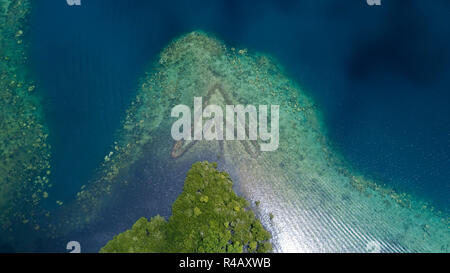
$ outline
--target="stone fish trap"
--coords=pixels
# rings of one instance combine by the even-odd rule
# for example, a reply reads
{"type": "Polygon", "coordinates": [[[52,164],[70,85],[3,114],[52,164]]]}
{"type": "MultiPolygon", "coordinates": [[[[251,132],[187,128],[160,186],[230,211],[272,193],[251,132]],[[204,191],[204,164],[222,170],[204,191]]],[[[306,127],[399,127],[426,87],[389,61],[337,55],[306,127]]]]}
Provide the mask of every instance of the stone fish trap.
{"type": "MultiPolygon", "coordinates": [[[[198,140],[180,140],[175,142],[172,149],[171,154],[172,158],[176,158],[180,157],[196,144],[198,140]]],[[[221,95],[226,105],[231,105],[233,104],[231,100],[224,91],[222,84],[216,83],[211,87],[207,93],[206,98],[203,102],[203,107],[207,106],[213,95],[221,95]]],[[[239,140],[244,146],[246,152],[254,158],[259,157],[260,153],[258,141],[254,140],[239,140]]],[[[221,154],[225,153],[224,152],[224,140],[216,140],[219,142],[221,154]]],[[[249,129],[248,122],[245,125],[245,133],[247,139],[249,129]]],[[[241,120],[236,119],[238,123],[241,120]]],[[[232,125],[228,124],[228,126],[234,126],[234,124],[232,125]]],[[[190,129],[193,130],[194,126],[190,129]]]]}

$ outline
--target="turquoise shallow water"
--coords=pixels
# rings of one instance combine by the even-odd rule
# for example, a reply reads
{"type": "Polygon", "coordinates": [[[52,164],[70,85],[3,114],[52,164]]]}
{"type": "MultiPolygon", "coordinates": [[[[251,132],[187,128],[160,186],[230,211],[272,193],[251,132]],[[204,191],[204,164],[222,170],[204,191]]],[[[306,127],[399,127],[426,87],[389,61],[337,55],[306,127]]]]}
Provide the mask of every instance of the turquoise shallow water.
{"type": "Polygon", "coordinates": [[[419,13],[413,5],[406,7],[391,5],[380,11],[367,10],[365,6],[350,4],[289,4],[285,6],[263,1],[256,11],[252,5],[221,3],[172,7],[149,2],[99,1],[72,10],[62,2],[43,1],[33,5],[29,31],[24,41],[30,42],[30,80],[36,81],[38,94],[43,96],[42,109],[46,114],[45,119],[39,114],[39,120],[49,132],[48,144],[52,145],[51,174],[43,170],[39,180],[53,186],[39,191],[36,199],[43,199],[46,208],[31,217],[20,215],[19,222],[26,225],[8,233],[7,239],[30,238],[14,245],[16,250],[66,251],[60,247],[70,240],[80,240],[86,251],[96,251],[114,235],[126,229],[141,216],[170,215],[170,205],[180,192],[185,174],[191,164],[199,160],[218,161],[220,168],[231,173],[236,183],[236,190],[251,201],[262,201],[256,210],[266,227],[273,232],[275,249],[280,252],[311,251],[365,251],[372,247],[386,252],[409,251],[448,251],[448,215],[439,211],[448,209],[448,113],[446,102],[448,81],[443,80],[447,66],[446,40],[440,39],[449,30],[442,26],[439,31],[430,27],[441,23],[436,7],[426,6],[419,13]],[[282,108],[280,149],[272,154],[257,154],[252,144],[234,143],[197,142],[178,158],[169,157],[174,143],[169,134],[172,120],[168,119],[170,108],[181,102],[191,106],[194,95],[201,95],[220,105],[225,103],[280,104],[282,108]],[[174,46],[165,49],[165,59],[156,56],[173,38],[194,29],[210,30],[226,40],[221,47],[208,37],[198,47],[200,51],[174,46]],[[392,13],[408,22],[415,18],[418,34],[410,34],[406,26],[391,18],[392,13]],[[361,21],[361,28],[354,27],[343,17],[361,21]],[[275,61],[255,51],[267,52],[277,57],[275,61]],[[429,43],[411,43],[418,38],[429,43]],[[391,28],[383,24],[390,17],[391,28]],[[276,216],[272,222],[268,216],[271,212],[276,216]],[[370,46],[374,39],[378,47],[370,46]]]}
{"type": "Polygon", "coordinates": [[[79,7],[69,7],[62,1],[43,0],[34,3],[30,26],[30,59],[37,81],[42,84],[48,123],[52,131],[50,136],[53,146],[52,167],[52,180],[56,181],[50,196],[68,201],[92,174],[106,153],[125,111],[136,92],[139,78],[147,71],[146,67],[173,38],[190,31],[200,29],[216,33],[231,45],[237,45],[273,55],[286,67],[287,73],[314,97],[324,115],[330,139],[343,157],[359,170],[380,180],[401,191],[413,193],[431,201],[443,211],[449,207],[450,189],[447,184],[449,157],[450,108],[446,102],[449,95],[450,84],[446,77],[450,55],[448,51],[450,30],[445,22],[449,4],[444,0],[428,4],[413,1],[408,5],[387,2],[380,9],[368,7],[363,1],[307,1],[300,3],[289,1],[282,4],[275,1],[262,1],[257,5],[232,1],[214,1],[206,4],[202,1],[194,1],[188,5],[139,1],[103,0],[85,3],[79,7]]]}
{"type": "MultiPolygon", "coordinates": [[[[200,32],[194,32],[177,39],[162,52],[154,73],[147,74],[119,132],[117,142],[105,159],[99,178],[79,194],[77,202],[70,206],[57,221],[63,225],[54,232],[72,235],[73,230],[90,230],[81,235],[86,241],[99,243],[114,234],[112,226],[108,231],[102,230],[111,214],[126,211],[127,218],[119,222],[133,222],[145,209],[151,216],[162,210],[154,206],[143,205],[154,198],[172,201],[176,193],[180,192],[184,171],[194,162],[202,160],[217,160],[221,169],[231,173],[238,192],[252,202],[261,201],[260,205],[254,208],[264,224],[273,234],[273,243],[277,252],[362,252],[374,250],[384,252],[447,252],[449,243],[448,217],[416,197],[397,192],[356,172],[347,164],[341,161],[326,139],[322,117],[314,102],[296,83],[285,76],[282,68],[271,57],[228,47],[223,43],[200,32]],[[182,146],[183,152],[173,154],[175,142],[171,140],[170,131],[173,120],[169,118],[171,106],[179,104],[192,105],[194,96],[202,96],[211,104],[221,105],[253,102],[258,105],[280,105],[280,146],[275,152],[258,152],[259,144],[249,141],[197,141],[182,146]],[[144,194],[146,187],[155,185],[158,190],[163,182],[167,191],[157,196],[144,194]],[[119,203],[117,198],[128,196],[119,203]],[[157,178],[152,177],[153,173],[150,169],[157,173],[157,178]],[[271,212],[275,217],[270,220],[271,212]]],[[[122,224],[114,224],[115,228],[122,228],[122,224]]]]}

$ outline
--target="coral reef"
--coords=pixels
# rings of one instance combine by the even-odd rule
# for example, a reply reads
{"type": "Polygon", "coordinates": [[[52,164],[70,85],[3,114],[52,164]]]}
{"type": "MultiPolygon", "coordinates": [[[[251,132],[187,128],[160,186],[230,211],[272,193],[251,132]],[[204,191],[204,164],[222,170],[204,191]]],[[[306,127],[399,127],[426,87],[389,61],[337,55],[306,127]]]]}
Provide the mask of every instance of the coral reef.
{"type": "Polygon", "coordinates": [[[50,185],[48,177],[50,173],[49,159],[50,155],[50,145],[47,144],[48,130],[45,125],[39,97],[36,93],[35,83],[31,79],[26,69],[27,59],[27,48],[23,40],[27,32],[26,21],[30,8],[30,3],[26,0],[2,0],[0,4],[0,135],[0,227],[4,230],[11,230],[11,226],[15,223],[30,225],[36,230],[40,228],[34,221],[40,202],[48,196],[47,189],[50,185]]]}
{"type": "Polygon", "coordinates": [[[298,84],[286,76],[285,70],[269,56],[227,46],[219,40],[202,32],[192,32],[176,39],[163,50],[157,61],[143,78],[137,96],[127,112],[116,142],[107,156],[97,178],[80,192],[77,202],[72,205],[68,226],[73,227],[81,226],[96,218],[103,207],[108,205],[112,193],[119,188],[126,191],[125,185],[132,183],[127,174],[140,159],[150,154],[169,173],[182,166],[216,155],[220,164],[233,178],[240,193],[252,203],[258,200],[262,201],[255,210],[262,222],[272,233],[274,250],[281,252],[309,251],[322,252],[338,251],[349,252],[365,251],[367,244],[377,242],[383,252],[434,251],[448,251],[450,240],[448,216],[431,208],[427,203],[416,197],[398,193],[357,173],[336,154],[326,137],[326,128],[315,103],[298,84]],[[178,104],[191,105],[194,97],[203,97],[211,104],[222,106],[226,104],[280,105],[280,142],[278,151],[258,153],[256,143],[249,141],[193,141],[189,143],[177,143],[170,140],[170,128],[174,120],[170,118],[171,108],[178,104]]]}

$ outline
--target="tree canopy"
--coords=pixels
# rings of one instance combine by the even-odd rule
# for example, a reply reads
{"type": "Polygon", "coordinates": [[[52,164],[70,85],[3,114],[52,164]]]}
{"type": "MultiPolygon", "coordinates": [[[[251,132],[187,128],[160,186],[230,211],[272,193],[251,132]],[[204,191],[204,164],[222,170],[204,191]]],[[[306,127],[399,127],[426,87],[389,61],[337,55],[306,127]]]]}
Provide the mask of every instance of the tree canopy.
{"type": "Polygon", "coordinates": [[[172,215],[168,221],[159,215],[148,220],[144,217],[140,218],[130,229],[116,236],[99,251],[104,253],[125,252],[176,252],[199,253],[231,253],[254,252],[269,252],[272,248],[270,241],[271,235],[264,228],[253,212],[249,208],[249,203],[243,198],[236,195],[232,188],[232,182],[228,173],[217,171],[217,163],[196,162],[188,172],[182,192],[172,206],[172,215]]]}

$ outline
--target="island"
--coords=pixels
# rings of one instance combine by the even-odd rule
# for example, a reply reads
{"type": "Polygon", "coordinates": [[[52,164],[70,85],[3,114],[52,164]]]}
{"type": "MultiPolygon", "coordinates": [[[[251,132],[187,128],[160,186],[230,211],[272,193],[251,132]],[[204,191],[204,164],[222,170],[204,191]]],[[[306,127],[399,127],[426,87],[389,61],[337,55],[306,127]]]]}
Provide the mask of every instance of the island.
{"type": "Polygon", "coordinates": [[[188,172],[182,192],[172,206],[172,215],[168,220],[158,215],[149,220],[142,216],[130,229],[116,236],[101,249],[101,253],[228,253],[264,253],[272,251],[271,235],[263,226],[249,207],[249,203],[243,198],[236,195],[232,188],[233,183],[228,173],[217,170],[217,163],[203,162],[194,163],[188,172]]]}

